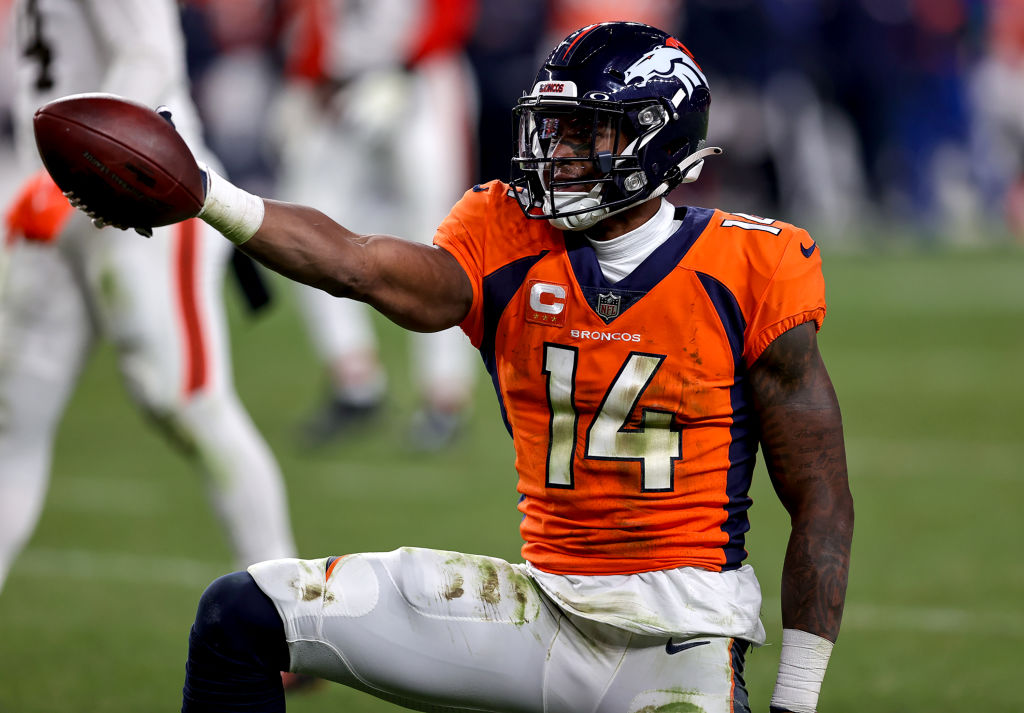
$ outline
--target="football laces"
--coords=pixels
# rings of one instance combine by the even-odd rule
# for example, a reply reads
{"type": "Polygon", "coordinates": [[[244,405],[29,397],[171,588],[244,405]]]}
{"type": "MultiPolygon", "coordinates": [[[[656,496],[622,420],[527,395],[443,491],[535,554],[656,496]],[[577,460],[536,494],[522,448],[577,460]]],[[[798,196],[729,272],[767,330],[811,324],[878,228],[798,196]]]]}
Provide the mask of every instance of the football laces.
{"type": "Polygon", "coordinates": [[[97,228],[105,227],[107,225],[111,225],[123,229],[127,227],[118,225],[111,221],[109,221],[89,207],[85,202],[72,191],[64,191],[63,194],[68,200],[73,207],[80,210],[90,217],[97,228]]]}
{"type": "MultiPolygon", "coordinates": [[[[98,229],[109,226],[125,230],[135,227],[116,223],[100,215],[93,210],[79,197],[72,191],[64,191],[63,194],[74,208],[80,210],[90,217],[94,226],[98,229]]],[[[137,232],[146,237],[152,237],[152,228],[134,228],[137,232]]]]}

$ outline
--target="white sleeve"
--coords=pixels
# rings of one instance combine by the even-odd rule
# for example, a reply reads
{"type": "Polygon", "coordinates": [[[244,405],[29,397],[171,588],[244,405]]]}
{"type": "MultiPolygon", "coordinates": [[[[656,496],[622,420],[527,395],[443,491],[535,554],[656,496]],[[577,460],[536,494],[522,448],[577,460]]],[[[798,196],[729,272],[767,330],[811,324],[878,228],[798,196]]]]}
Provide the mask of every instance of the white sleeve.
{"type": "Polygon", "coordinates": [[[183,33],[176,3],[172,0],[84,0],[94,25],[93,31],[109,53],[108,69],[100,90],[124,96],[152,107],[162,103],[178,87],[186,83],[183,33]]]}

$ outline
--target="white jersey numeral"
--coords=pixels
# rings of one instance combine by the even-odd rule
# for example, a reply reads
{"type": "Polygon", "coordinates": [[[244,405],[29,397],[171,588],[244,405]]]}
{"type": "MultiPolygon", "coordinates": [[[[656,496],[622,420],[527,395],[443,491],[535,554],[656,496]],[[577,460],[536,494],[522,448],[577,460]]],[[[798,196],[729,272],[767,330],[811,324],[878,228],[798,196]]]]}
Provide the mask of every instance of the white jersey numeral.
{"type": "Polygon", "coordinates": [[[731,215],[737,216],[743,220],[727,219],[722,221],[721,227],[736,227],[748,230],[756,230],[766,232],[777,235],[781,232],[781,228],[774,227],[775,219],[763,218],[743,213],[735,213],[731,215]]]}
{"type": "Polygon", "coordinates": [[[578,418],[574,402],[574,393],[577,357],[578,350],[547,343],[544,358],[544,373],[548,375],[547,389],[550,415],[549,426],[549,449],[547,463],[547,485],[554,487],[572,487],[574,482],[573,477],[573,459],[578,418]]]}
{"type": "MultiPolygon", "coordinates": [[[[663,361],[664,356],[633,352],[628,356],[603,398],[597,414],[586,433],[585,457],[594,459],[640,461],[642,474],[641,487],[643,491],[672,491],[674,461],[681,458],[681,432],[671,429],[672,412],[644,408],[640,428],[626,430],[625,425],[663,361]]],[[[548,401],[550,410],[547,485],[551,487],[574,487],[573,465],[579,418],[575,405],[574,395],[578,349],[548,343],[546,347],[544,371],[548,376],[548,401]]]]}

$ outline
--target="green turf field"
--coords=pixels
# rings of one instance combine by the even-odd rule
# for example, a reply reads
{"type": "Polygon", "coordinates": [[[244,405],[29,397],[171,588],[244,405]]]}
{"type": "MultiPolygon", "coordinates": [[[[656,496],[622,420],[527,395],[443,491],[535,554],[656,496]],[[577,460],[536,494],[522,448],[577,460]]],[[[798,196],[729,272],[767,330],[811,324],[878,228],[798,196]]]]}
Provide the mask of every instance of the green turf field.
{"type": "MultiPolygon", "coordinates": [[[[852,486],[857,504],[857,527],[846,617],[818,707],[822,712],[1021,711],[1020,694],[1012,687],[1024,657],[1024,560],[1018,548],[1024,537],[1024,257],[1021,251],[900,253],[869,257],[834,255],[825,248],[830,313],[820,340],[844,409],[852,486]]],[[[62,428],[47,505],[39,528],[0,596],[0,713],[178,711],[188,631],[198,597],[209,580],[233,566],[194,472],[130,409],[107,350],[103,348],[88,367],[62,428]]],[[[519,544],[511,446],[499,419],[488,381],[481,380],[476,419],[468,435],[454,451],[427,459],[395,447],[403,431],[406,341],[393,329],[386,336],[395,389],[388,417],[361,438],[316,453],[303,452],[294,440],[295,425],[316,400],[321,381],[284,283],[275,282],[280,300],[270,314],[254,322],[240,312],[234,291],[229,291],[239,391],[285,468],[296,534],[302,555],[317,556],[414,544],[517,558],[519,544]]],[[[748,659],[748,680],[754,711],[766,712],[779,648],[778,581],[787,523],[762,470],[758,472],[748,549],[765,591],[764,617],[770,643],[748,659]]],[[[392,706],[333,685],[290,702],[289,711],[363,713],[395,710],[392,706]]]]}

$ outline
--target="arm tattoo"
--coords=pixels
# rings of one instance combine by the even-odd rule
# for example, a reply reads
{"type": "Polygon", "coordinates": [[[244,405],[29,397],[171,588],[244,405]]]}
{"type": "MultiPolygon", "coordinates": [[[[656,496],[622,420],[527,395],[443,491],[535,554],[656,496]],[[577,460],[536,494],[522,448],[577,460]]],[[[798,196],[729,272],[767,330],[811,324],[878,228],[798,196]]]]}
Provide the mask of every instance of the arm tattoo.
{"type": "Polygon", "coordinates": [[[750,370],[751,385],[762,428],[762,448],[775,489],[791,517],[792,529],[784,562],[782,582],[782,610],[784,627],[804,630],[834,641],[838,634],[845,599],[853,526],[853,507],[848,482],[840,411],[832,385],[818,351],[813,323],[793,328],[774,341],[750,370]]]}

